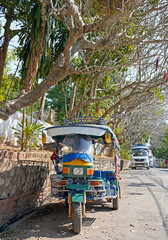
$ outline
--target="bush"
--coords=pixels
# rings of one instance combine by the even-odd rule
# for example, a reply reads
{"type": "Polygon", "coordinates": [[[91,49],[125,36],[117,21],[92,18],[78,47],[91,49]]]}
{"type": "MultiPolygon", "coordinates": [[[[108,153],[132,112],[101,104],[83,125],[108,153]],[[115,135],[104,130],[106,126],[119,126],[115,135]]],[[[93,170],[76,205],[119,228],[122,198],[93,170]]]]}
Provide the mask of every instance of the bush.
{"type": "MultiPolygon", "coordinates": [[[[37,148],[39,140],[39,134],[38,132],[42,130],[44,128],[42,124],[41,125],[37,125],[34,123],[29,123],[27,117],[26,119],[26,123],[23,132],[24,132],[23,149],[25,151],[30,150],[33,148],[31,147],[37,148]]],[[[19,139],[17,141],[21,146],[22,142],[22,130],[17,129],[12,127],[15,131],[14,133],[17,138],[19,139]]],[[[23,129],[23,123],[19,123],[18,121],[18,125],[23,129]]]]}

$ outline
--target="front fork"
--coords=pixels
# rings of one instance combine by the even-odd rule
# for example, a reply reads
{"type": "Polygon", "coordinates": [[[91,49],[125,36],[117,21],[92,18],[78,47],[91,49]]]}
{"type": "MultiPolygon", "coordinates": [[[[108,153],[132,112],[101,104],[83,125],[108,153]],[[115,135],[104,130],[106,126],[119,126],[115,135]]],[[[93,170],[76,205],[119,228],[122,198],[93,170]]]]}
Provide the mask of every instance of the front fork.
{"type": "Polygon", "coordinates": [[[72,206],[73,202],[81,202],[82,204],[82,217],[85,217],[85,213],[86,199],[86,194],[85,192],[81,193],[75,192],[73,193],[68,193],[68,207],[69,205],[68,212],[69,218],[73,217],[72,216],[72,206]]]}

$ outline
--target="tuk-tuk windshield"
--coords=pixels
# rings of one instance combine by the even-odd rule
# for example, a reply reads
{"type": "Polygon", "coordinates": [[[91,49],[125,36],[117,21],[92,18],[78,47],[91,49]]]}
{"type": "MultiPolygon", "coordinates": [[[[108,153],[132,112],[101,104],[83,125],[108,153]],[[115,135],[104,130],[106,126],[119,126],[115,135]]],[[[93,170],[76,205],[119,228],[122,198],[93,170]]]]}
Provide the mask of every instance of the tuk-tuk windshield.
{"type": "Polygon", "coordinates": [[[73,153],[84,153],[89,155],[93,155],[93,146],[92,141],[88,136],[84,135],[76,135],[74,136],[68,136],[64,139],[63,144],[63,148],[62,150],[64,154],[73,153]]]}
{"type": "Polygon", "coordinates": [[[133,154],[134,157],[147,156],[147,151],[145,150],[135,150],[134,149],[133,154]]]}

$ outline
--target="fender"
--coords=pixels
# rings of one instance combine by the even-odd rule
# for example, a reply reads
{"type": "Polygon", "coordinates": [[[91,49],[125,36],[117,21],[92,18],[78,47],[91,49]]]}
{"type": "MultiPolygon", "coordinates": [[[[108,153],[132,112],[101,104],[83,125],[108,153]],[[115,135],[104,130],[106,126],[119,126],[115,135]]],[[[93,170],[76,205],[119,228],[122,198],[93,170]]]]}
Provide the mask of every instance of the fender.
{"type": "Polygon", "coordinates": [[[84,194],[82,193],[72,193],[72,202],[83,202],[84,200],[84,194]]]}

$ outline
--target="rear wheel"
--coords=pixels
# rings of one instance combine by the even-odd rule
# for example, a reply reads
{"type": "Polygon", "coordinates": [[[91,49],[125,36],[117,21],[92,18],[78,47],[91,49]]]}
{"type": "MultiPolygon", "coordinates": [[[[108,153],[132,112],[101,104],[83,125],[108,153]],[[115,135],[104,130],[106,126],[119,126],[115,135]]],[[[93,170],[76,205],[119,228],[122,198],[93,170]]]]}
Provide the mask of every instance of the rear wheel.
{"type": "Polygon", "coordinates": [[[117,191],[117,196],[114,200],[113,198],[113,208],[114,210],[118,210],[118,193],[117,191]]]}
{"type": "Polygon", "coordinates": [[[65,203],[67,210],[69,207],[68,200],[66,199],[65,198],[65,203]]]}
{"type": "Polygon", "coordinates": [[[118,186],[119,190],[119,199],[121,199],[121,189],[120,185],[118,186]]]}
{"type": "Polygon", "coordinates": [[[73,229],[74,233],[79,233],[81,232],[82,224],[82,212],[81,203],[79,202],[74,202],[72,205],[72,217],[73,229]]]}

